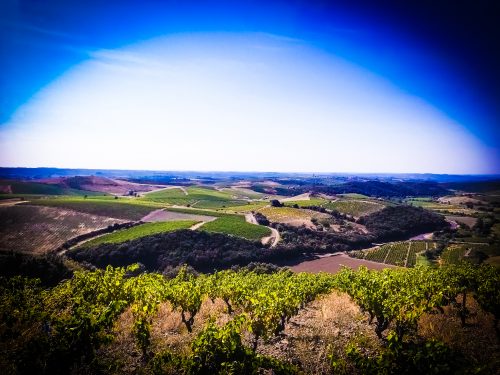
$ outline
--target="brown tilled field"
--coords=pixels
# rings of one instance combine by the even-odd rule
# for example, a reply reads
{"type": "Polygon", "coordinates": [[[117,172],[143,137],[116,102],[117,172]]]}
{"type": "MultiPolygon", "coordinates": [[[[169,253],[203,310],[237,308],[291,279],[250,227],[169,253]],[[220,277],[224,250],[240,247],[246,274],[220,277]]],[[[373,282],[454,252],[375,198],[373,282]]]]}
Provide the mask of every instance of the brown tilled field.
{"type": "Polygon", "coordinates": [[[396,266],[352,258],[344,254],[339,254],[320,258],[318,259],[303,262],[290,268],[296,272],[308,272],[315,273],[322,272],[335,273],[339,271],[343,266],[355,269],[359,268],[360,266],[364,266],[369,269],[380,270],[386,268],[394,268],[396,266]]]}

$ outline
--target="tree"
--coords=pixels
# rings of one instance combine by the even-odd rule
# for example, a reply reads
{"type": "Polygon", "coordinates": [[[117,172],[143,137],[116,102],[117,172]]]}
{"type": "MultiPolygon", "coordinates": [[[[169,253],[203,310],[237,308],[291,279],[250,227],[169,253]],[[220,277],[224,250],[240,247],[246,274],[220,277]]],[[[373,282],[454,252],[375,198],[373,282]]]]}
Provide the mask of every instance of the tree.
{"type": "Polygon", "coordinates": [[[270,201],[270,205],[273,207],[281,207],[284,205],[278,200],[274,199],[270,201]]]}

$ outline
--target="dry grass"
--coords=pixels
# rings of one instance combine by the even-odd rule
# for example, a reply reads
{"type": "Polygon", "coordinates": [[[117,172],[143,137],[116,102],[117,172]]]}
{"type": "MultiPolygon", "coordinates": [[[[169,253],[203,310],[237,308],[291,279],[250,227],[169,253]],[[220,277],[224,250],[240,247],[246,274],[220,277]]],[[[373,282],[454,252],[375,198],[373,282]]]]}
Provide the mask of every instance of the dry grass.
{"type": "Polygon", "coordinates": [[[443,342],[453,349],[462,353],[466,356],[479,364],[487,366],[492,369],[500,369],[500,344],[496,336],[493,323],[493,315],[483,312],[474,299],[469,297],[467,302],[467,306],[471,315],[467,320],[466,326],[462,328],[460,320],[456,313],[451,307],[444,307],[445,314],[438,313],[426,314],[419,320],[419,335],[424,337],[437,339],[443,342]]]}
{"type": "MultiPolygon", "coordinates": [[[[332,370],[330,363],[331,353],[338,360],[345,359],[345,348],[350,343],[354,343],[364,353],[371,356],[380,351],[381,343],[375,335],[373,325],[368,324],[368,319],[346,293],[333,292],[314,301],[301,311],[286,324],[284,332],[266,342],[260,339],[257,351],[262,354],[271,356],[296,365],[306,374],[330,374],[332,370]]],[[[427,314],[422,317],[419,323],[419,335],[425,338],[434,338],[442,341],[474,362],[487,366],[489,373],[494,373],[495,368],[500,368],[500,349],[494,332],[492,316],[481,311],[476,302],[470,297],[468,307],[471,312],[467,327],[462,328],[458,318],[452,309],[446,308],[445,313],[427,314]]],[[[167,302],[161,305],[153,321],[152,330],[152,351],[156,353],[167,349],[178,354],[189,355],[191,343],[204,328],[210,317],[214,317],[221,326],[233,318],[227,314],[225,305],[220,299],[213,302],[209,299],[205,299],[193,325],[193,332],[189,333],[182,322],[179,311],[173,311],[167,302]]],[[[148,371],[137,346],[132,332],[133,318],[130,309],[123,313],[114,328],[115,339],[112,343],[101,350],[99,354],[103,363],[109,363],[110,372],[118,374],[134,374],[148,371]]],[[[243,336],[244,342],[250,347],[253,337],[247,331],[243,336]]],[[[344,370],[348,373],[360,373],[346,361],[344,370]]]]}
{"type": "MultiPolygon", "coordinates": [[[[230,320],[230,316],[226,312],[225,304],[221,300],[217,300],[213,303],[210,299],[204,299],[199,313],[196,315],[192,333],[188,332],[186,326],[182,323],[180,311],[172,310],[170,303],[162,303],[152,323],[151,334],[151,352],[156,353],[166,350],[182,355],[188,355],[190,351],[190,346],[195,337],[203,330],[210,317],[215,317],[218,324],[223,324],[230,320]]],[[[141,351],[138,347],[132,330],[134,321],[131,309],[127,309],[119,318],[114,326],[113,333],[114,338],[113,342],[101,349],[100,354],[101,360],[109,365],[110,372],[118,374],[136,374],[141,372],[145,365],[143,361],[141,351]]]]}
{"type": "Polygon", "coordinates": [[[366,317],[361,313],[359,308],[347,294],[334,292],[315,301],[304,309],[287,324],[283,334],[267,343],[262,343],[259,347],[258,351],[263,354],[274,356],[298,365],[306,374],[331,374],[329,355],[333,352],[336,357],[342,357],[346,345],[353,340],[359,341],[362,336],[365,340],[360,344],[371,350],[379,345],[372,327],[368,325],[366,317]]]}

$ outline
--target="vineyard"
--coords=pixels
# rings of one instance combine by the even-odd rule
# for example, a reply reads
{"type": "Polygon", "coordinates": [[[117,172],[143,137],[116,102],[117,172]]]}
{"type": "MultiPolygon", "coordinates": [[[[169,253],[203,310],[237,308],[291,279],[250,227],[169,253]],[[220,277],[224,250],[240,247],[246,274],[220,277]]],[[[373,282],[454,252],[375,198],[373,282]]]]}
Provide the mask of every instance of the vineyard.
{"type": "Polygon", "coordinates": [[[100,199],[66,198],[61,199],[41,199],[33,200],[26,204],[33,205],[55,207],[73,210],[89,214],[109,217],[127,220],[139,220],[155,209],[157,205],[149,203],[144,204],[138,200],[126,199],[100,199]]]}
{"type": "Polygon", "coordinates": [[[156,222],[143,224],[130,228],[103,235],[86,242],[81,245],[83,247],[93,247],[105,243],[120,243],[155,234],[169,232],[182,229],[188,229],[198,222],[191,220],[180,220],[176,221],[156,222]]]}
{"type": "Polygon", "coordinates": [[[384,208],[386,205],[379,203],[366,200],[339,200],[337,201],[333,201],[323,205],[325,208],[338,211],[342,213],[357,217],[370,214],[378,211],[384,208]]]}
{"type": "Polygon", "coordinates": [[[329,218],[329,215],[305,209],[300,209],[289,207],[265,207],[256,211],[261,213],[266,216],[269,220],[273,222],[284,223],[289,223],[295,221],[310,221],[311,218],[329,218]]]}
{"type": "Polygon", "coordinates": [[[467,252],[468,248],[468,247],[464,245],[460,245],[454,244],[449,246],[445,249],[441,255],[441,259],[444,264],[455,264],[459,263],[459,261],[463,260],[467,252]]]}
{"type": "Polygon", "coordinates": [[[327,200],[320,198],[311,198],[307,200],[288,201],[284,203],[286,207],[287,206],[292,207],[296,205],[299,207],[320,206],[322,206],[328,202],[327,200]]]}
{"type": "Polygon", "coordinates": [[[61,245],[66,241],[76,236],[99,229],[105,228],[109,225],[122,222],[122,220],[87,214],[58,208],[37,206],[19,205],[8,207],[0,207],[0,249],[9,251],[30,252],[43,253],[54,249],[61,245]]]}
{"type": "Polygon", "coordinates": [[[222,191],[201,187],[191,186],[184,189],[176,188],[171,188],[145,194],[143,200],[172,205],[192,206],[199,208],[221,208],[225,207],[243,205],[247,203],[247,200],[236,199],[234,194],[230,191],[222,191]]]}
{"type": "Polygon", "coordinates": [[[462,264],[438,269],[421,268],[376,271],[344,269],[336,275],[296,273],[286,270],[253,269],[231,270],[196,276],[183,267],[173,279],[154,273],[139,273],[138,266],[92,271],[76,271],[73,277],[50,289],[44,289],[37,281],[20,277],[0,278],[0,363],[7,373],[62,373],[227,374],[256,374],[264,371],[277,374],[312,373],[370,374],[431,373],[475,373],[494,374],[500,361],[493,331],[479,328],[457,347],[438,340],[435,335],[421,335],[433,325],[424,323],[443,315],[448,326],[458,317],[464,327],[472,317],[469,306],[500,336],[498,321],[500,313],[500,271],[492,267],[462,264]],[[322,301],[328,301],[330,308],[322,312],[323,316],[333,309],[340,316],[330,321],[337,331],[330,331],[329,324],[323,324],[320,341],[309,338],[305,329],[300,337],[290,336],[316,318],[303,319],[322,301]],[[487,347],[477,349],[474,340],[487,340],[487,347]],[[282,354],[292,350],[292,358],[282,354]],[[308,357],[318,359],[308,363],[308,357]]]}
{"type": "Polygon", "coordinates": [[[350,255],[357,258],[404,267],[415,267],[417,260],[417,254],[424,252],[432,247],[435,247],[435,243],[426,241],[407,241],[405,242],[398,242],[386,244],[366,251],[360,251],[352,252],[350,255]]]}

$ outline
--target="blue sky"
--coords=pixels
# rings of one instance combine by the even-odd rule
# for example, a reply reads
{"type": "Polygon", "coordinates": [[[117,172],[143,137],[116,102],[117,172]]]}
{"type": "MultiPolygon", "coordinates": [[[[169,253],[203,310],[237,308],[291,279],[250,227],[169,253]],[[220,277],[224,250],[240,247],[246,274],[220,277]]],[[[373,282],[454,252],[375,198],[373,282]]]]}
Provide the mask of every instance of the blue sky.
{"type": "MultiPolygon", "coordinates": [[[[1,60],[0,103],[0,166],[45,166],[107,168],[352,172],[499,173],[499,140],[496,77],[490,69],[497,56],[487,56],[488,39],[479,44],[453,28],[459,14],[435,31],[435,19],[421,19],[398,8],[376,9],[364,3],[348,7],[325,2],[239,2],[207,2],[202,6],[193,2],[120,2],[12,1],[3,2],[1,46],[7,57],[1,60]]],[[[487,9],[473,9],[487,29],[489,20],[487,9]]],[[[473,23],[469,29],[478,39],[483,29],[473,23]]]]}

